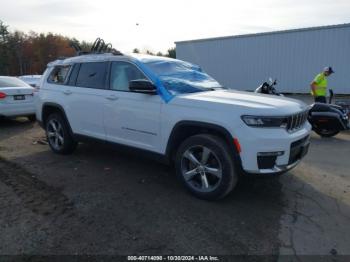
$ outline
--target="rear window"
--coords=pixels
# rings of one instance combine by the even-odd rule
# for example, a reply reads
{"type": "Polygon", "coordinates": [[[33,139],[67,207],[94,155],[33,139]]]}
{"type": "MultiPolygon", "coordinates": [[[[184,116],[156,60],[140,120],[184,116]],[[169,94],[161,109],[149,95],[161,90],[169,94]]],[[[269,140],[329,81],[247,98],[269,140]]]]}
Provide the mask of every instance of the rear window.
{"type": "Polygon", "coordinates": [[[56,66],[52,71],[48,79],[49,84],[50,83],[59,84],[63,84],[66,82],[68,75],[69,72],[71,67],[72,66],[68,65],[66,66],[56,66]]]}
{"type": "Polygon", "coordinates": [[[106,87],[106,79],[107,63],[105,62],[92,62],[88,63],[82,63],[80,67],[79,73],[76,82],[76,86],[81,87],[103,89],[106,87]]]}
{"type": "Polygon", "coordinates": [[[13,77],[7,77],[5,78],[0,78],[0,88],[13,87],[28,87],[30,86],[21,80],[17,78],[13,77]]]}

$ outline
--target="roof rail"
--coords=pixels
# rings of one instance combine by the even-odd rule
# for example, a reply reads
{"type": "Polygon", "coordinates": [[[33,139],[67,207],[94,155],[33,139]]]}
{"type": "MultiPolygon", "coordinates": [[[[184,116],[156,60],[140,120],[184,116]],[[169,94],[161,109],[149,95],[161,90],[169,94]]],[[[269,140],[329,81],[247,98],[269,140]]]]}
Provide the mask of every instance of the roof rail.
{"type": "Polygon", "coordinates": [[[123,55],[122,53],[114,48],[113,48],[111,43],[106,44],[104,40],[98,37],[94,42],[90,49],[90,51],[83,51],[79,44],[76,42],[71,41],[70,46],[74,48],[77,56],[93,54],[103,54],[110,53],[113,55],[123,55]]]}

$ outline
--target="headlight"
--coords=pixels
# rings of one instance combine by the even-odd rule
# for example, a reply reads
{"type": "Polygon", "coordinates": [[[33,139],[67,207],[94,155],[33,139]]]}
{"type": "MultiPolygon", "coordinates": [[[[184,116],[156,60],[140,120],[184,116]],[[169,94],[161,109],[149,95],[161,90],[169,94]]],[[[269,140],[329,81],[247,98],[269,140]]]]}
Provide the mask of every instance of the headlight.
{"type": "Polygon", "coordinates": [[[287,126],[287,122],[288,122],[286,117],[274,117],[254,116],[250,116],[246,115],[248,116],[242,116],[241,118],[244,122],[246,124],[249,126],[254,127],[275,127],[286,128],[287,126]]]}

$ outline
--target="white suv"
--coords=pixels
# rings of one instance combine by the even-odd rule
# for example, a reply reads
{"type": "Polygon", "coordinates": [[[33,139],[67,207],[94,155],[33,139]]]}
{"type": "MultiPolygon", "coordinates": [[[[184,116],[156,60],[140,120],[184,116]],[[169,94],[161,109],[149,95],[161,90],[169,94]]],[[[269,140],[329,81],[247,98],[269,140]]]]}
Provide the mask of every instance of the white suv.
{"type": "Polygon", "coordinates": [[[310,126],[307,120],[308,108],[304,103],[291,99],[231,90],[225,88],[195,65],[175,59],[141,55],[87,54],[50,63],[42,78],[38,99],[36,117],[46,131],[48,141],[51,148],[55,153],[66,154],[71,153],[76,148],[78,141],[88,138],[139,149],[138,152],[146,152],[175,165],[177,173],[186,188],[196,196],[205,199],[216,199],[224,197],[234,188],[241,174],[256,174],[263,176],[270,174],[280,174],[296,166],[307,152],[309,143],[310,126]]]}

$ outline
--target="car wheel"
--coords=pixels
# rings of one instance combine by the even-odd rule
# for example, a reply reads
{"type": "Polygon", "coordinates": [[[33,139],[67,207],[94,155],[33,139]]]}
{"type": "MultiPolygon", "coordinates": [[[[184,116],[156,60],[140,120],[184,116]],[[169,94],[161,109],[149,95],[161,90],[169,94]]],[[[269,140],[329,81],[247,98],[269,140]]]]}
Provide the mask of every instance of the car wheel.
{"type": "Polygon", "coordinates": [[[77,142],[73,138],[70,131],[67,121],[63,118],[61,114],[55,113],[49,116],[46,122],[46,134],[49,145],[54,152],[60,154],[69,154],[73,152],[77,146],[77,142]]]}
{"type": "Polygon", "coordinates": [[[225,197],[236,186],[238,179],[238,173],[236,172],[233,158],[227,145],[224,140],[216,136],[203,134],[190,137],[181,144],[176,155],[175,163],[177,174],[184,185],[192,194],[202,199],[211,200],[216,200],[225,197]]]}
{"type": "Polygon", "coordinates": [[[36,120],[36,116],[34,115],[29,115],[31,116],[27,116],[28,120],[31,122],[35,122],[36,120]]]}

